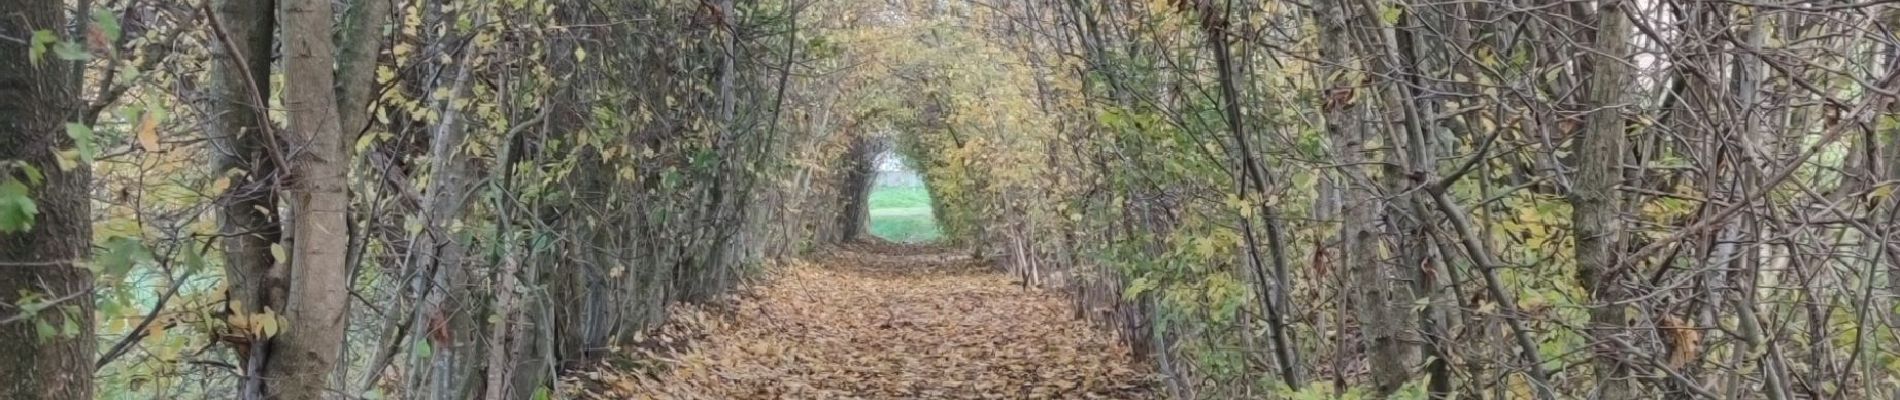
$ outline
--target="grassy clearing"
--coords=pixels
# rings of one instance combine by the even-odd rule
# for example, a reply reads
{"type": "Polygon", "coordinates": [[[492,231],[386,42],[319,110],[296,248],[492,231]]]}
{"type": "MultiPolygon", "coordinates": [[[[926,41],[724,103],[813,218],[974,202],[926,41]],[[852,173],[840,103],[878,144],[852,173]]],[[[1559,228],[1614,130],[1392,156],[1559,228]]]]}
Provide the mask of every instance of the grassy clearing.
{"type": "Polygon", "coordinates": [[[920,187],[894,187],[881,186],[874,187],[869,196],[869,206],[874,213],[877,209],[890,208],[910,208],[921,207],[926,208],[930,207],[930,196],[926,188],[920,187]]]}
{"type": "Polygon", "coordinates": [[[869,197],[870,219],[870,232],[877,237],[896,242],[917,243],[934,241],[940,239],[942,234],[930,207],[930,199],[928,191],[921,187],[874,187],[869,197]]]}
{"type": "Polygon", "coordinates": [[[870,230],[872,234],[886,240],[908,243],[921,243],[934,241],[940,239],[942,234],[933,217],[929,215],[885,216],[872,215],[870,223],[870,230]]]}

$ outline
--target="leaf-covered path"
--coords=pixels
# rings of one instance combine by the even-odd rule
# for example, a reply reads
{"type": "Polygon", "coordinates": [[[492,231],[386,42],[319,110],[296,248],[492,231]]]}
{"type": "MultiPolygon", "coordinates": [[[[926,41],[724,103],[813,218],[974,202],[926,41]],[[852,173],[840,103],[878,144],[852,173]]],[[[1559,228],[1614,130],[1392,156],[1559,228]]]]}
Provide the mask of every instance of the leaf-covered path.
{"type": "Polygon", "coordinates": [[[1006,275],[951,252],[920,247],[857,245],[808,262],[798,262],[775,270],[765,282],[746,291],[722,310],[683,310],[633,358],[649,361],[623,363],[584,374],[581,397],[623,399],[1149,399],[1148,377],[1132,366],[1127,350],[1108,335],[1072,318],[1069,308],[1055,294],[1023,289],[1006,275]]]}

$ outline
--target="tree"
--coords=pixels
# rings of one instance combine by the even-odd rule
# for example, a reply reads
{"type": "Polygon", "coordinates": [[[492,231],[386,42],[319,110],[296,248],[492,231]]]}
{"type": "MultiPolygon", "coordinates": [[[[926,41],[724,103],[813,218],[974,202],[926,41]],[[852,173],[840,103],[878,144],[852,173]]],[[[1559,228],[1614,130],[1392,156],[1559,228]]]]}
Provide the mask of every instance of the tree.
{"type": "Polygon", "coordinates": [[[1628,297],[1625,281],[1633,278],[1619,256],[1622,236],[1620,197],[1616,191],[1623,179],[1623,157],[1626,152],[1624,118],[1618,110],[1623,106],[1630,74],[1627,62],[1631,24],[1622,1],[1610,1],[1602,4],[1597,16],[1592,56],[1588,59],[1589,68],[1587,99],[1589,111],[1575,145],[1576,180],[1570,196],[1576,245],[1574,252],[1578,268],[1577,283],[1590,293],[1590,323],[1587,334],[1593,341],[1595,371],[1601,398],[1615,400],[1641,398],[1635,390],[1630,366],[1623,360],[1625,349],[1631,346],[1623,303],[1628,297]]]}
{"type": "Polygon", "coordinates": [[[291,236],[285,239],[291,268],[282,332],[272,341],[267,369],[267,397],[292,400],[321,399],[328,393],[328,376],[337,362],[344,337],[349,284],[345,261],[348,244],[347,212],[350,202],[345,175],[351,160],[343,136],[335,89],[331,2],[326,0],[286,0],[279,2],[286,75],[283,100],[288,126],[283,138],[287,199],[290,211],[291,236]]]}
{"type": "Polygon", "coordinates": [[[25,400],[84,399],[93,397],[92,371],[95,351],[93,285],[88,259],[91,251],[91,183],[90,150],[79,141],[91,141],[90,127],[65,124],[74,118],[76,82],[65,78],[76,63],[52,59],[45,46],[57,45],[65,25],[62,2],[55,0],[0,1],[0,38],[0,81],[0,193],[0,397],[25,400]]]}
{"type": "MultiPolygon", "coordinates": [[[[1374,388],[1383,394],[1389,394],[1410,379],[1412,366],[1419,358],[1417,316],[1410,311],[1416,294],[1403,283],[1417,280],[1408,271],[1383,260],[1386,252],[1378,235],[1381,221],[1388,220],[1386,200],[1377,198],[1382,189],[1364,167],[1367,142],[1374,140],[1379,129],[1399,129],[1368,117],[1382,93],[1399,91],[1399,85],[1360,88],[1348,78],[1351,69],[1368,68],[1352,60],[1364,58],[1383,60],[1384,42],[1378,29],[1365,28],[1369,25],[1376,26],[1366,10],[1349,1],[1321,1],[1314,7],[1321,26],[1319,53],[1331,64],[1322,70],[1330,81],[1324,91],[1322,108],[1327,135],[1340,173],[1333,178],[1337,186],[1338,206],[1341,210],[1338,259],[1343,268],[1352,274],[1353,300],[1363,332],[1361,339],[1368,353],[1384,355],[1370,360],[1374,388]],[[1370,92],[1362,96],[1354,94],[1362,90],[1370,92]]],[[[1368,62],[1379,67],[1368,74],[1389,71],[1398,67],[1390,62],[1368,62]]],[[[1423,144],[1391,141],[1411,150],[1423,144]]],[[[1408,252],[1423,246],[1407,246],[1408,252]]]]}
{"type": "MultiPolygon", "coordinates": [[[[276,268],[279,261],[270,249],[281,239],[281,220],[278,215],[277,159],[281,154],[269,125],[266,105],[271,97],[271,55],[275,29],[275,3],[271,0],[224,0],[213,3],[217,42],[210,50],[213,58],[210,68],[214,120],[206,126],[212,148],[213,173],[230,183],[220,197],[219,221],[228,291],[225,296],[229,313],[242,316],[271,315],[284,309],[284,300],[289,283],[285,280],[288,268],[276,268]]],[[[237,344],[238,364],[250,376],[259,376],[268,352],[259,346],[266,338],[246,338],[237,344]]]]}
{"type": "Polygon", "coordinates": [[[842,164],[843,173],[839,175],[839,200],[842,207],[838,213],[836,241],[848,242],[860,239],[868,224],[868,196],[877,174],[877,162],[884,147],[879,139],[868,137],[868,133],[854,132],[842,164]]]}

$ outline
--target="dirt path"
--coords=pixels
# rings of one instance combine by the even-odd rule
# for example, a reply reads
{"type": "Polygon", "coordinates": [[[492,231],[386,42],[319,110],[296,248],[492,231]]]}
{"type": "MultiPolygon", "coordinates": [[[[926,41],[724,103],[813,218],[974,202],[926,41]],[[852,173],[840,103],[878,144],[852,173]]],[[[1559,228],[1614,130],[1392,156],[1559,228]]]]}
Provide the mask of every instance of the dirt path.
{"type": "Polygon", "coordinates": [[[765,283],[744,293],[736,305],[721,311],[682,310],[677,320],[650,341],[679,345],[684,353],[645,350],[662,365],[625,365],[591,373],[591,388],[577,397],[613,398],[806,399],[1148,399],[1146,377],[1132,368],[1126,350],[1110,337],[1071,319],[1066,305],[1052,294],[1028,291],[1013,284],[1010,278],[947,252],[911,247],[865,245],[837,252],[812,263],[799,263],[777,270],[765,283]],[[662,371],[655,373],[630,372],[643,369],[662,371]]]}

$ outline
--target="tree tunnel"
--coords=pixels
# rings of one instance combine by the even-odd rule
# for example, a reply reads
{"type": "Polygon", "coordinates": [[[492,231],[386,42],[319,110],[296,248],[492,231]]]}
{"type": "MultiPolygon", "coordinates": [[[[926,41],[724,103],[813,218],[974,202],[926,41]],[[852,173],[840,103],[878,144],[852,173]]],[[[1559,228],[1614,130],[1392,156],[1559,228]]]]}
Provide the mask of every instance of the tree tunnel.
{"type": "Polygon", "coordinates": [[[1038,0],[286,0],[270,1],[0,0],[0,355],[0,399],[235,398],[251,399],[856,398],[1145,398],[1044,386],[1139,359],[1174,398],[1900,398],[1900,273],[1900,39],[1900,6],[1891,1],[1571,1],[1559,8],[1496,0],[1132,1],[1038,0]],[[703,389],[648,381],[647,363],[682,348],[726,353],[661,369],[722,385],[741,374],[772,390],[571,397],[574,388],[703,389]],[[568,384],[587,365],[639,365],[641,370],[594,385],[568,384]],[[940,365],[970,372],[1035,371],[1001,380],[956,378],[940,365]],[[719,325],[727,342],[675,329],[719,325]],[[822,396],[791,391],[862,382],[822,396]],[[807,340],[847,330],[853,340],[807,340]],[[912,383],[955,389],[929,396],[912,383]]]}
{"type": "Polygon", "coordinates": [[[888,148],[876,157],[876,167],[867,196],[868,216],[866,222],[871,236],[887,241],[901,243],[929,243],[941,239],[942,234],[933,209],[934,202],[929,189],[919,173],[910,165],[908,159],[893,149],[888,148]]]}
{"type": "Polygon", "coordinates": [[[891,135],[861,134],[851,138],[849,147],[839,155],[842,169],[837,175],[839,204],[835,236],[845,241],[881,240],[886,242],[918,244],[936,242],[944,237],[934,210],[937,204],[923,175],[897,147],[891,135]]]}

